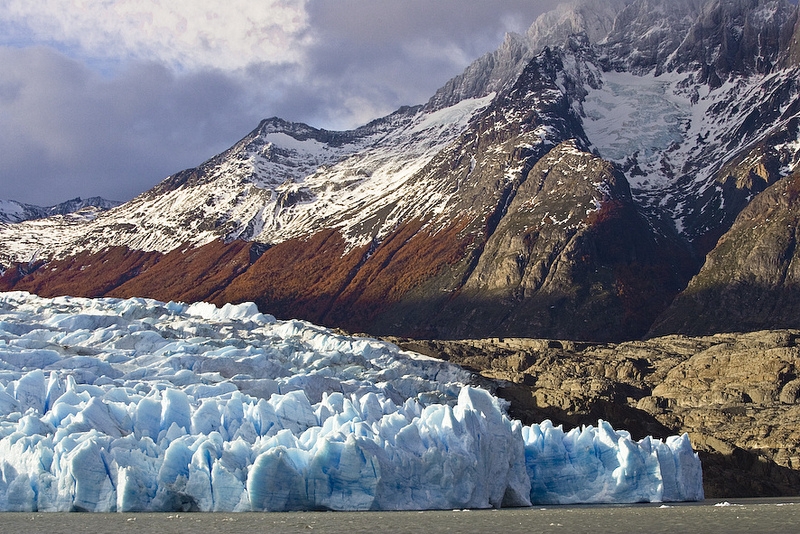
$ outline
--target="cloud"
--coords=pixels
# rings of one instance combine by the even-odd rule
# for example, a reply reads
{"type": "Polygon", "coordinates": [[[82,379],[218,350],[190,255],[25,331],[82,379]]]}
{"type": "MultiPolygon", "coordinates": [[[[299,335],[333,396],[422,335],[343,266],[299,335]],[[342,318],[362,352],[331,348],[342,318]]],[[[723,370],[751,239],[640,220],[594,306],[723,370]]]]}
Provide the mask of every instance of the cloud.
{"type": "Polygon", "coordinates": [[[315,119],[340,127],[350,127],[381,114],[389,113],[400,105],[423,103],[451,77],[456,75],[475,59],[499,46],[507,31],[524,32],[539,14],[558,5],[560,0],[488,0],[482,1],[446,0],[341,0],[334,2],[323,0],[309,0],[307,5],[311,38],[306,55],[306,67],[314,76],[308,80],[316,93],[324,98],[315,119]]]}
{"type": "Polygon", "coordinates": [[[0,180],[3,197],[42,204],[56,203],[75,196],[101,195],[113,199],[127,200],[177,170],[194,165],[226,148],[254,127],[251,98],[240,84],[218,71],[204,71],[180,76],[157,63],[137,63],[108,80],[82,64],[45,47],[20,49],[0,47],[0,115],[0,180]]]}
{"type": "Polygon", "coordinates": [[[266,117],[277,116],[329,129],[349,129],[391,112],[402,105],[422,103],[474,59],[499,45],[506,30],[524,31],[539,13],[558,2],[522,0],[337,0],[231,0],[117,1],[93,0],[0,0],[0,185],[0,197],[38,204],[53,204],[78,195],[127,200],[172,173],[196,165],[234,144],[266,117]]]}
{"type": "Polygon", "coordinates": [[[366,46],[406,42],[410,40],[423,39],[435,42],[455,42],[472,53],[488,51],[484,47],[503,35],[507,31],[525,31],[539,14],[557,5],[561,1],[499,0],[472,1],[454,0],[405,0],[401,2],[390,0],[341,0],[334,2],[323,0],[309,0],[308,7],[311,27],[328,35],[360,43],[366,46]]]}
{"type": "Polygon", "coordinates": [[[304,0],[224,0],[171,0],[167,2],[132,0],[118,0],[111,2],[104,0],[2,0],[1,4],[5,22],[26,30],[35,39],[78,49],[86,56],[110,59],[136,59],[160,62],[179,69],[213,68],[235,70],[254,62],[289,63],[302,61],[302,50],[308,45],[308,20],[304,0]]]}

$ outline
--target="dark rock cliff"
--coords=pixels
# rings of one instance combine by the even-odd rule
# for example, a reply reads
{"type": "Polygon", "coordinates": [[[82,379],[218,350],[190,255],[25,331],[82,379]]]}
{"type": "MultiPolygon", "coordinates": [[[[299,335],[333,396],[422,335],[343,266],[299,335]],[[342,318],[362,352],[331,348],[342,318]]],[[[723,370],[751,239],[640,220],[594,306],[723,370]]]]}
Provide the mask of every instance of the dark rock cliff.
{"type": "Polygon", "coordinates": [[[677,332],[689,334],[754,330],[795,326],[800,315],[800,251],[797,246],[797,238],[800,231],[800,173],[795,173],[769,187],[742,210],[729,232],[724,235],[707,257],[704,266],[670,307],[655,323],[651,331],[652,336],[667,332],[677,332]]]}

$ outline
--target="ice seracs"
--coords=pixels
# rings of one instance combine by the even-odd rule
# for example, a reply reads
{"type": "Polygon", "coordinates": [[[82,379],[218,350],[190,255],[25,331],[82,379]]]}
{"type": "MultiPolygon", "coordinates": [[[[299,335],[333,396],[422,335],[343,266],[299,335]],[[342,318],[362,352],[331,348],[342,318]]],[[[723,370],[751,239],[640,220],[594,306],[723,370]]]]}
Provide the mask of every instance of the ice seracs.
{"type": "Polygon", "coordinates": [[[692,448],[687,435],[669,437],[665,442],[648,437],[635,443],[626,431],[615,431],[607,422],[600,420],[596,428],[591,426],[564,432],[561,427],[555,427],[548,421],[523,429],[528,473],[531,480],[531,501],[535,503],[571,504],[581,503],[695,501],[703,499],[701,466],[692,448]]]}
{"type": "Polygon", "coordinates": [[[19,292],[0,294],[0,509],[19,511],[168,511],[374,510],[477,508],[528,505],[532,502],[625,502],[703,499],[700,464],[686,437],[635,442],[606,423],[566,432],[547,423],[527,427],[506,417],[501,401],[484,390],[467,385],[472,375],[454,365],[402,351],[393,345],[370,339],[346,337],[301,321],[277,321],[249,304],[225,305],[164,303],[142,299],[84,299],[65,297],[48,300],[19,292]]]}

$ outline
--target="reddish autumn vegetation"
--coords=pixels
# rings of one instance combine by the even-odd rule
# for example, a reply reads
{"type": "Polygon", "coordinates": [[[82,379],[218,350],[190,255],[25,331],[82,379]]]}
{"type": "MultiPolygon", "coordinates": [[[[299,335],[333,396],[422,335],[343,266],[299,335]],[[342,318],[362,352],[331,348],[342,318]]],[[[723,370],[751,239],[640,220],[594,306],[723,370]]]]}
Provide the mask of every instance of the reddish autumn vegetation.
{"type": "Polygon", "coordinates": [[[593,211],[587,216],[586,223],[590,226],[595,226],[606,223],[627,216],[632,207],[629,205],[619,200],[607,200],[601,203],[600,209],[593,211]]]}
{"type": "Polygon", "coordinates": [[[271,247],[244,273],[238,277],[213,300],[217,303],[230,302],[255,301],[261,309],[285,318],[294,317],[320,322],[334,301],[352,277],[368,247],[362,247],[345,254],[346,243],[337,230],[327,229],[305,239],[292,239],[271,247]]]}
{"type": "Polygon", "coordinates": [[[166,301],[170,300],[193,301],[212,299],[237,276],[249,267],[249,243],[237,242],[226,244],[219,240],[197,248],[180,248],[165,255],[157,252],[146,252],[131,250],[125,247],[113,247],[98,253],[82,253],[69,258],[31,266],[17,265],[7,271],[0,280],[0,290],[22,290],[48,297],[63,295],[94,297],[108,296],[115,297],[149,297],[166,301]]]}
{"type": "MultiPolygon", "coordinates": [[[[380,242],[350,249],[338,230],[326,229],[308,237],[294,239],[266,248],[258,257],[251,243],[216,241],[197,248],[181,247],[167,254],[148,253],[116,247],[97,254],[82,254],[65,260],[8,269],[0,279],[2,290],[26,290],[45,296],[63,295],[128,297],[135,296],[188,302],[207,301],[220,305],[254,300],[262,311],[284,319],[297,318],[354,331],[384,331],[423,332],[428,325],[426,317],[434,319],[460,289],[469,272],[474,235],[467,231],[467,219],[441,229],[428,228],[423,220],[413,220],[399,227],[380,242]]],[[[663,308],[678,289],[665,256],[675,252],[661,249],[635,220],[636,211],[622,203],[610,202],[593,215],[577,265],[585,279],[603,278],[602,284],[613,291],[622,320],[643,329],[654,312],[663,308]]]]}
{"type": "Polygon", "coordinates": [[[215,241],[197,248],[181,247],[161,257],[156,263],[121,285],[109,291],[106,295],[116,297],[150,297],[165,301],[172,300],[190,302],[205,300],[214,300],[230,282],[248,269],[250,244],[242,241],[236,241],[226,244],[221,241],[215,241]]]}
{"type": "MultiPolygon", "coordinates": [[[[65,295],[93,297],[103,296],[157,263],[162,255],[156,252],[133,251],[125,247],[112,247],[98,253],[83,253],[61,260],[57,260],[42,264],[36,269],[25,276],[19,277],[14,283],[2,289],[26,291],[46,297],[65,295]]],[[[16,266],[19,273],[20,266],[16,266]]]]}
{"type": "Polygon", "coordinates": [[[795,205],[800,199],[800,173],[795,173],[785,178],[786,182],[786,193],[787,203],[790,205],[795,205]]]}
{"type": "Polygon", "coordinates": [[[372,250],[367,245],[347,251],[345,240],[336,230],[325,230],[305,239],[294,239],[271,247],[243,274],[214,299],[216,303],[254,300],[264,310],[282,317],[297,317],[323,324],[361,329],[389,306],[400,301],[407,293],[438,273],[442,267],[462,260],[467,240],[458,236],[465,224],[458,224],[437,233],[424,229],[422,221],[414,221],[400,227],[372,250]]]}
{"type": "Polygon", "coordinates": [[[328,319],[335,323],[353,328],[357,325],[368,323],[392,305],[399,302],[410,291],[420,286],[426,281],[436,276],[445,266],[454,264],[464,258],[467,246],[471,240],[460,235],[467,224],[461,221],[439,232],[424,228],[422,221],[414,221],[399,228],[379,246],[363,265],[339,298],[328,319]]]}
{"type": "Polygon", "coordinates": [[[0,272],[0,291],[12,291],[15,287],[22,279],[43,266],[45,262],[41,261],[29,263],[21,263],[12,265],[3,272],[0,272]]]}
{"type": "Polygon", "coordinates": [[[129,297],[133,296],[190,302],[203,300],[217,303],[255,301],[263,311],[285,318],[300,318],[323,324],[361,330],[428,280],[440,274],[443,269],[464,259],[471,238],[464,236],[465,221],[438,231],[425,227],[424,222],[417,220],[399,227],[378,245],[367,245],[348,250],[345,240],[337,230],[328,229],[303,239],[294,239],[267,248],[259,258],[251,258],[251,244],[243,241],[227,243],[216,241],[197,248],[183,247],[166,254],[140,252],[117,247],[95,254],[82,254],[68,259],[35,266],[18,266],[8,270],[0,280],[4,289],[26,290],[45,296],[59,295],[129,297]]]}

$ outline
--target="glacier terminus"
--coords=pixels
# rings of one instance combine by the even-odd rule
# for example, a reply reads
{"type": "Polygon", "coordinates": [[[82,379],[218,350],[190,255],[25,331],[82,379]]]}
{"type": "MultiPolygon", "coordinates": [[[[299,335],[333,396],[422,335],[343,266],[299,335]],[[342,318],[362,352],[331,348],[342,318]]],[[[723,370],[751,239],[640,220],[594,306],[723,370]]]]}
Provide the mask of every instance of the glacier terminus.
{"type": "Polygon", "coordinates": [[[506,417],[504,402],[472,383],[472,375],[458,366],[398,349],[395,345],[367,338],[346,336],[304,321],[280,321],[259,312],[254,304],[225,305],[165,303],[149,299],[42,298],[23,292],[0,293],[0,510],[12,511],[230,511],[462,509],[554,503],[584,503],[684,501],[703,500],[701,465],[686,435],[637,441],[603,421],[566,432],[548,421],[528,427],[506,417]]]}

